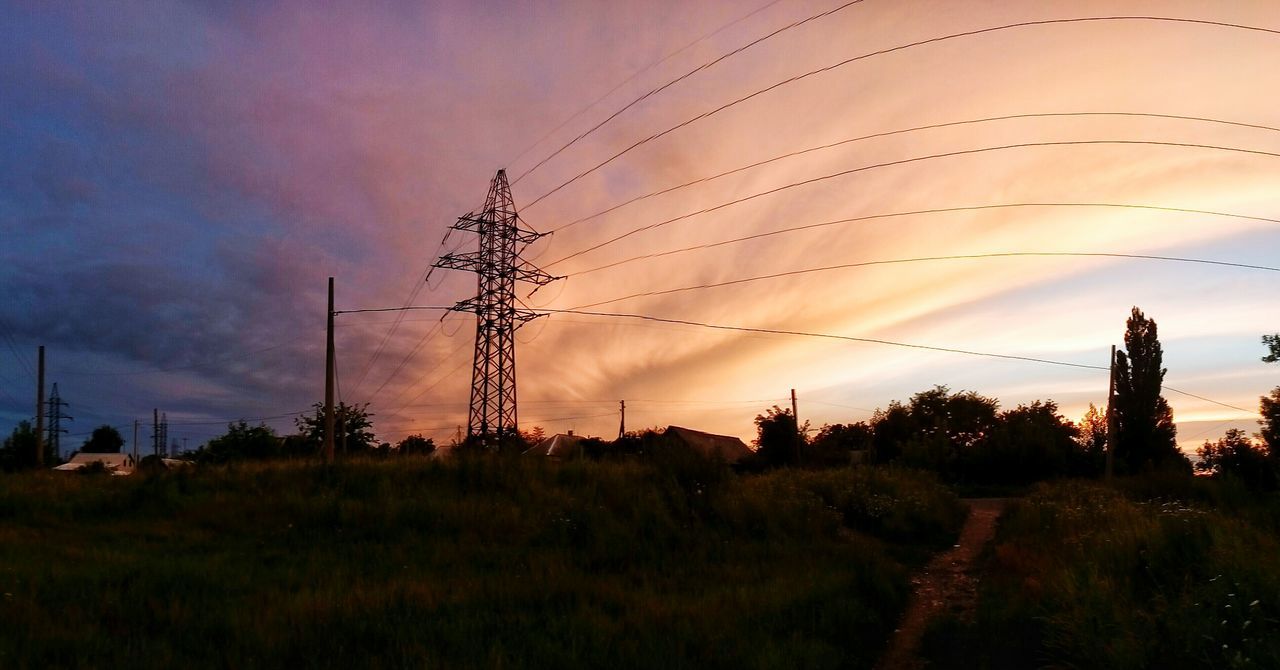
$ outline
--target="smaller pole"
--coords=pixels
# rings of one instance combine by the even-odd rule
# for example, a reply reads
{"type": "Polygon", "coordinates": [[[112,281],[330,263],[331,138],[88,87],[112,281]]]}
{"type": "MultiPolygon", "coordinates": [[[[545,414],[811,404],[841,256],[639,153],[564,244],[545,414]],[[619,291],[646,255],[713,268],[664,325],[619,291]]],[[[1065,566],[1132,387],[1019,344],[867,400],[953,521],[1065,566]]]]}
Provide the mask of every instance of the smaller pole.
{"type": "Polygon", "coordinates": [[[792,387],[790,394],[793,418],[795,422],[797,433],[797,439],[795,445],[795,455],[796,463],[799,464],[800,460],[800,445],[803,440],[803,434],[801,430],[798,416],[796,390],[792,387]]]}
{"type": "Polygon", "coordinates": [[[620,424],[618,438],[620,439],[624,436],[625,432],[625,400],[620,400],[620,424]]]}
{"type": "Polygon", "coordinates": [[[1112,480],[1114,472],[1114,456],[1116,432],[1115,423],[1114,406],[1115,388],[1116,346],[1112,344],[1109,371],[1109,385],[1106,415],[1106,443],[1105,478],[1108,482],[1112,480]]]}
{"type": "Polygon", "coordinates": [[[153,407],[153,455],[159,457],[160,455],[160,447],[159,447],[161,436],[160,437],[159,416],[158,409],[153,407]]]}
{"type": "Polygon", "coordinates": [[[42,344],[38,349],[38,371],[36,405],[37,409],[36,420],[36,445],[35,462],[37,468],[44,468],[44,419],[45,415],[44,404],[45,354],[45,348],[42,344]]]}
{"type": "Polygon", "coordinates": [[[323,449],[323,455],[325,462],[332,463],[334,458],[334,431],[335,427],[334,396],[334,379],[335,359],[334,336],[334,277],[328,277],[327,341],[326,348],[325,406],[323,449]]]}
{"type": "Polygon", "coordinates": [[[138,441],[139,421],[135,419],[134,424],[132,448],[133,454],[133,459],[136,467],[138,460],[138,441]]]}

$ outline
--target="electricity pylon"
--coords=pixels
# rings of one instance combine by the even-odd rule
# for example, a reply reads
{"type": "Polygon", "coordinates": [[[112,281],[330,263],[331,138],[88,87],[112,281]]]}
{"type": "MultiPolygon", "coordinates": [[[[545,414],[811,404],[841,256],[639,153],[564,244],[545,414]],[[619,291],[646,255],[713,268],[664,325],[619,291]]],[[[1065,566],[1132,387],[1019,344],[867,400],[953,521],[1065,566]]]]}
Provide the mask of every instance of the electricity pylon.
{"type": "Polygon", "coordinates": [[[57,383],[53,383],[50,396],[46,403],[48,408],[47,413],[49,419],[47,427],[47,444],[51,445],[53,452],[59,460],[62,456],[60,441],[61,435],[68,432],[61,424],[62,420],[73,420],[73,418],[62,413],[63,408],[70,405],[60,398],[57,383]]]}
{"type": "Polygon", "coordinates": [[[440,268],[472,271],[478,274],[478,291],[476,296],[457,303],[451,310],[476,313],[476,335],[468,425],[468,437],[500,438],[517,432],[516,376],[514,331],[526,322],[540,315],[517,305],[515,282],[522,281],[541,286],[557,279],[520,258],[521,250],[544,235],[523,226],[513,201],[505,170],[499,170],[492,181],[482,210],[459,218],[453,229],[478,233],[480,246],[476,252],[449,253],[440,257],[433,266],[440,268]]]}

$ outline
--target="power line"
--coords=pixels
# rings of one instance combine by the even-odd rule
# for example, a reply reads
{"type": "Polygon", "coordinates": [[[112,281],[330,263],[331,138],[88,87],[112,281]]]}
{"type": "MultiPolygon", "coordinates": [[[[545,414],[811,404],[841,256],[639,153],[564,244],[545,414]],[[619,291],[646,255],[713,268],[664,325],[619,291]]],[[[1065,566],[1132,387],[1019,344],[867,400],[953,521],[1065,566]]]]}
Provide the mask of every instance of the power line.
{"type": "Polygon", "coordinates": [[[1223,266],[1276,272],[1280,272],[1280,268],[1224,261],[1139,254],[1075,252],[1001,252],[995,253],[937,256],[869,261],[833,265],[741,278],[713,283],[707,283],[662,290],[636,293],[620,297],[578,306],[576,309],[592,308],[637,298],[649,297],[742,284],[773,279],[829,271],[884,265],[941,261],[1031,257],[1086,257],[1151,260],[1223,266]]]}
{"type": "MultiPolygon", "coordinates": [[[[771,1],[737,18],[669,53],[658,60],[636,71],[602,95],[576,112],[519,153],[509,164],[515,164],[536,147],[557,132],[624,86],[675,56],[741,22],[781,2],[781,0],[771,0],[771,1]]],[[[531,170],[517,177],[516,182],[531,170]]]]}
{"type": "Polygon", "coordinates": [[[863,141],[919,131],[1016,119],[1066,117],[1109,116],[1152,118],[1184,120],[1280,132],[1280,128],[1256,124],[1193,116],[1153,113],[1125,112],[1062,112],[1058,113],[1033,113],[1005,115],[925,125],[858,136],[786,153],[729,170],[637,196],[618,204],[564,224],[549,231],[554,233],[610,213],[631,204],[769,164],[782,160],[818,151],[863,141]]]}
{"type": "MultiPolygon", "coordinates": [[[[681,75],[631,101],[586,131],[575,137],[515,179],[513,185],[580,140],[591,134],[635,105],[652,96],[699,72],[710,68],[721,62],[777,35],[815,20],[829,16],[855,4],[858,4],[864,0],[851,0],[835,8],[818,13],[775,30],[744,45],[736,48],[681,75]]],[[[532,206],[543,198],[539,198],[525,207],[527,208],[532,206]]]]}
{"type": "Polygon", "coordinates": [[[956,39],[1018,28],[1049,25],[1117,21],[1142,21],[1180,23],[1221,27],[1280,35],[1280,30],[1225,22],[1174,17],[1146,16],[1105,16],[1027,21],[956,33],[913,42],[860,55],[785,79],[697,115],[638,141],[619,151],[603,161],[581,172],[535,199],[526,206],[525,210],[567,186],[605,166],[636,148],[751,99],[789,84],[866,59],[920,46],[956,39]]]}
{"type": "MultiPolygon", "coordinates": [[[[559,313],[646,321],[691,326],[715,330],[804,337],[864,343],[991,358],[1028,362],[1099,371],[1109,371],[1108,367],[1042,358],[909,343],[873,338],[768,328],[727,325],[628,313],[599,312],[576,309],[544,309],[535,311],[551,314],[559,313]]],[[[1163,389],[1224,407],[1251,414],[1256,412],[1163,385],[1163,389]]],[[[415,306],[406,308],[391,308],[348,310],[340,313],[386,312],[397,309],[412,310],[432,310],[449,308],[430,306],[415,306]]]]}
{"type": "Polygon", "coordinates": [[[565,261],[599,249],[639,233],[657,228],[779,192],[864,171],[934,159],[1022,148],[1035,148],[1053,146],[1134,145],[1208,149],[1280,158],[1280,153],[1203,144],[1139,140],[1076,140],[1066,141],[1018,143],[940,153],[863,166],[786,184],[713,206],[690,212],[655,223],[635,228],[600,243],[565,256],[542,267],[549,268],[565,261]]]}
{"type": "Polygon", "coordinates": [[[563,277],[574,277],[634,262],[692,251],[712,248],[793,232],[871,220],[928,214],[1010,208],[1037,207],[1087,207],[1132,209],[1181,213],[1200,214],[1280,224],[1280,219],[1198,209],[1122,203],[1083,203],[1028,202],[1024,203],[1007,203],[927,209],[860,216],[789,227],[725,240],[635,256],[577,272],[569,273],[563,277]]]}

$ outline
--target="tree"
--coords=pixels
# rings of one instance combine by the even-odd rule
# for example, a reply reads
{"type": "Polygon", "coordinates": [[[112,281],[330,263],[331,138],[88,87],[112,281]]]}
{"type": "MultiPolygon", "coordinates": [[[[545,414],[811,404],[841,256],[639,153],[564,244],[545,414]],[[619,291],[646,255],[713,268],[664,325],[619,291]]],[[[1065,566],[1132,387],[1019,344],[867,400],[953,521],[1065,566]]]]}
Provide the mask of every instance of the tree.
{"type": "Polygon", "coordinates": [[[1116,429],[1115,461],[1120,471],[1135,474],[1145,470],[1169,467],[1186,468],[1189,463],[1176,446],[1176,432],[1171,409],[1161,394],[1162,381],[1167,370],[1162,367],[1162,351],[1156,321],[1147,318],[1135,305],[1126,324],[1125,351],[1117,352],[1115,364],[1115,394],[1114,405],[1116,429]]]}
{"type": "Polygon", "coordinates": [[[1262,343],[1268,347],[1269,353],[1262,357],[1262,361],[1268,363],[1273,363],[1280,362],[1280,333],[1262,336],[1262,343]]]}
{"type": "MultiPolygon", "coordinates": [[[[757,455],[764,464],[770,466],[792,465],[797,463],[805,443],[804,434],[797,425],[796,417],[788,410],[784,410],[775,405],[767,410],[765,414],[757,416],[754,421],[757,427],[757,437],[754,441],[757,455]]],[[[808,429],[808,421],[803,428],[808,429]]]]}
{"type": "Polygon", "coordinates": [[[95,429],[80,449],[80,453],[120,453],[124,444],[123,438],[115,428],[109,425],[102,425],[95,429]]]}
{"type": "Polygon", "coordinates": [[[1107,434],[1107,420],[1105,412],[1098,410],[1094,404],[1090,403],[1087,411],[1079,424],[1079,444],[1084,451],[1092,456],[1105,457],[1107,434]]]}
{"type": "Polygon", "coordinates": [[[1271,391],[1269,395],[1260,397],[1260,413],[1262,418],[1259,422],[1262,430],[1258,436],[1270,456],[1273,460],[1280,461],[1280,385],[1271,391]]]}
{"type": "Polygon", "coordinates": [[[245,459],[261,460],[279,456],[281,452],[281,442],[272,428],[262,424],[251,426],[243,420],[228,425],[228,431],[223,435],[212,439],[195,453],[196,461],[211,463],[223,463],[245,459]]]}
{"type": "Polygon", "coordinates": [[[1253,488],[1274,488],[1276,482],[1273,468],[1268,456],[1260,446],[1255,446],[1244,431],[1237,429],[1230,429],[1223,438],[1214,443],[1207,441],[1197,450],[1199,461],[1194,465],[1197,470],[1211,473],[1216,476],[1229,475],[1235,476],[1253,488]]]}
{"type": "MultiPolygon", "coordinates": [[[[0,449],[0,470],[10,472],[35,467],[36,435],[34,429],[29,421],[21,421],[13,430],[10,436],[5,439],[0,449]]],[[[45,463],[57,463],[51,444],[45,443],[45,463]]]]}
{"type": "Polygon", "coordinates": [[[432,439],[423,437],[421,434],[407,436],[398,443],[397,448],[397,453],[401,455],[426,455],[436,451],[436,446],[432,439]]]}
{"type": "Polygon", "coordinates": [[[1001,413],[989,438],[965,452],[965,471],[970,480],[1020,484],[1073,474],[1090,474],[1084,451],[1078,442],[1080,435],[1079,429],[1059,413],[1056,403],[1050,400],[1033,402],[1001,413]]]}
{"type": "Polygon", "coordinates": [[[855,453],[870,454],[873,446],[874,432],[866,422],[859,422],[849,424],[829,424],[821,427],[810,443],[804,460],[824,465],[835,465],[850,464],[855,453]]]}
{"type": "MultiPolygon", "coordinates": [[[[360,405],[349,405],[340,402],[335,408],[335,451],[341,452],[345,447],[346,453],[375,452],[378,445],[375,435],[371,430],[372,424],[370,419],[373,415],[367,412],[368,404],[360,405]]],[[[314,414],[301,416],[295,419],[295,424],[300,433],[305,437],[311,453],[317,453],[323,442],[325,422],[325,407],[323,403],[318,402],[313,405],[314,414]]]]}

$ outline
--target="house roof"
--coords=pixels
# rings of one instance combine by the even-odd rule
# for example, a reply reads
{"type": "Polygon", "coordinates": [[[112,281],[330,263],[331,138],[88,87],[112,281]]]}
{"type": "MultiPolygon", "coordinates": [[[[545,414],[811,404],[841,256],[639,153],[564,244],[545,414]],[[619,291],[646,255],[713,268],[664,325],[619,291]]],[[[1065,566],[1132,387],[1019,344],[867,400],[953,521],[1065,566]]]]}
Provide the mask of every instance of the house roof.
{"type": "Polygon", "coordinates": [[[101,462],[111,473],[119,475],[126,475],[132,473],[135,465],[131,454],[124,453],[77,453],[70,461],[52,469],[60,471],[75,471],[83,468],[94,462],[101,462]]]}
{"type": "Polygon", "coordinates": [[[753,453],[742,440],[736,437],[712,434],[687,428],[672,425],[667,428],[664,434],[678,439],[708,457],[720,458],[729,463],[734,463],[753,453]]]}
{"type": "Polygon", "coordinates": [[[557,457],[562,457],[571,455],[579,449],[584,437],[576,435],[558,434],[545,438],[524,452],[524,454],[557,457]]]}

